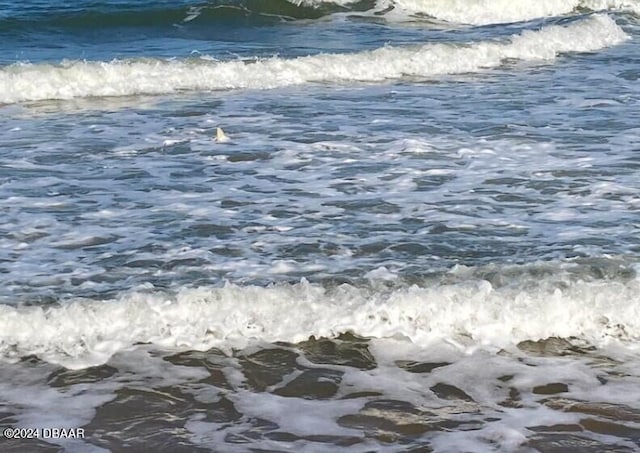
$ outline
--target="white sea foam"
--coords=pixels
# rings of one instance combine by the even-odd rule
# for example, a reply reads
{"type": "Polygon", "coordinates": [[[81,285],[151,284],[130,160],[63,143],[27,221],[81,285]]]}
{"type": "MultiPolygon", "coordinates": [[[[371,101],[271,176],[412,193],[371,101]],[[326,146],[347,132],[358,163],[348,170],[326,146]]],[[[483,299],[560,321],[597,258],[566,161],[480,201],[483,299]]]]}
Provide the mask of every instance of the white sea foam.
{"type": "Polygon", "coordinates": [[[360,0],[288,0],[289,2],[294,4],[298,6],[317,7],[321,6],[324,4],[332,4],[342,6],[347,6],[356,3],[360,0]]]}
{"type": "Polygon", "coordinates": [[[405,78],[430,78],[450,74],[470,73],[500,66],[506,60],[544,61],[553,59],[562,53],[594,51],[621,43],[629,37],[608,15],[596,15],[566,26],[548,26],[536,31],[526,31],[505,41],[485,41],[466,45],[430,44],[414,47],[388,47],[352,54],[331,54],[310,56],[291,59],[273,58],[251,62],[239,61],[217,62],[206,59],[174,60],[153,59],[127,60],[107,62],[67,61],[60,64],[14,64],[0,69],[0,103],[13,103],[34,100],[172,93],[191,90],[218,90],[247,88],[266,89],[309,83],[380,82],[405,78]]]}
{"type": "Polygon", "coordinates": [[[426,15],[450,22],[474,25],[485,25],[526,21],[538,18],[558,16],[568,14],[579,8],[589,9],[594,11],[613,10],[630,10],[636,12],[640,12],[640,2],[633,0],[541,0],[534,1],[525,0],[395,0],[382,2],[387,6],[391,4],[405,13],[426,15]]]}
{"type": "Polygon", "coordinates": [[[9,360],[27,355],[37,355],[46,360],[73,368],[80,368],[105,362],[116,352],[140,343],[151,343],[165,347],[195,349],[242,347],[254,341],[277,341],[300,342],[313,335],[330,337],[349,331],[363,336],[377,338],[403,338],[417,345],[426,346],[445,340],[466,348],[501,348],[526,340],[536,340],[551,337],[576,337],[602,347],[611,343],[633,346],[640,340],[640,281],[602,280],[586,281],[570,277],[560,266],[551,278],[513,277],[508,285],[494,287],[489,281],[473,277],[468,269],[457,270],[453,273],[460,282],[380,289],[345,285],[332,289],[306,282],[265,287],[228,284],[221,288],[182,289],[174,295],[146,290],[130,293],[109,301],[74,301],[53,308],[0,306],[0,356],[9,360]]]}
{"type": "Polygon", "coordinates": [[[403,11],[428,15],[445,21],[468,24],[479,25],[524,21],[542,17],[563,15],[571,12],[580,4],[580,0],[540,0],[536,1],[522,0],[495,0],[491,1],[481,0],[395,0],[394,4],[403,11]]]}
{"type": "Polygon", "coordinates": [[[636,14],[640,13],[640,1],[636,0],[581,0],[579,6],[596,11],[609,10],[617,10],[630,11],[636,14]]]}

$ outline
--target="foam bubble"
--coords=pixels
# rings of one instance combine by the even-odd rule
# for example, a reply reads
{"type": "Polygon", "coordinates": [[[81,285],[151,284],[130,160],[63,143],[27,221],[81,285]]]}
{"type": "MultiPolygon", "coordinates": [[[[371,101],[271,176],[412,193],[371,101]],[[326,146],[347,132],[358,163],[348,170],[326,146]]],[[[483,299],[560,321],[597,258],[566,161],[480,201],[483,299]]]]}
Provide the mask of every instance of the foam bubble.
{"type": "Polygon", "coordinates": [[[138,94],[165,94],[188,90],[267,89],[309,83],[381,82],[409,77],[429,78],[450,74],[475,72],[500,66],[506,59],[530,61],[551,60],[561,53],[594,51],[623,42],[629,36],[607,15],[595,15],[566,26],[547,26],[538,31],[526,31],[503,42],[487,41],[464,45],[442,44],[429,44],[416,47],[388,47],[352,54],[315,55],[291,59],[275,58],[251,62],[239,61],[217,62],[206,59],[173,60],[155,59],[126,60],[107,62],[69,61],[58,64],[14,64],[0,69],[0,103],[13,103],[34,100],[86,97],[124,96],[138,94]]]}

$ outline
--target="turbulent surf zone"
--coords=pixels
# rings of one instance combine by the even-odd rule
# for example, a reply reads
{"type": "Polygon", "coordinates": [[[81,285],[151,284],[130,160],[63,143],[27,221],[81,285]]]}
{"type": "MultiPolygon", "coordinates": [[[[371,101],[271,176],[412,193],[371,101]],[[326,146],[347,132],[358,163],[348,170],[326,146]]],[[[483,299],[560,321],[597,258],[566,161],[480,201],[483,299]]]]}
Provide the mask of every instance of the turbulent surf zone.
{"type": "MultiPolygon", "coordinates": [[[[628,393],[637,383],[640,283],[634,266],[615,260],[598,264],[543,264],[522,267],[456,268],[428,284],[391,284],[373,280],[366,286],[326,286],[305,282],[259,287],[228,285],[217,288],[192,288],[169,293],[146,288],[109,301],[72,301],[52,307],[2,307],[0,311],[0,354],[15,365],[2,368],[2,399],[20,410],[8,412],[19,423],[51,424],[39,409],[41,403],[54,405],[66,414],[65,423],[91,431],[116,430],[132,416],[144,424],[129,441],[132,446],[191,448],[201,445],[223,446],[226,451],[244,451],[247,445],[268,450],[298,443],[303,449],[337,449],[360,452],[399,442],[443,451],[470,448],[568,448],[574,445],[634,449],[640,408],[629,402],[628,393]],[[10,390],[27,378],[29,391],[10,390]],[[165,410],[181,417],[161,422],[165,410]],[[175,434],[151,429],[160,423],[175,434]]],[[[68,448],[87,448],[81,439],[55,439],[55,443],[68,448]]],[[[109,437],[92,441],[98,445],[110,446],[109,437]]]]}
{"type": "Polygon", "coordinates": [[[5,452],[71,451],[80,453],[143,451],[182,453],[269,451],[324,452],[636,452],[640,447],[640,90],[637,51],[640,28],[637,0],[333,0],[68,2],[3,2],[0,11],[0,306],[0,451],[5,452]]]}

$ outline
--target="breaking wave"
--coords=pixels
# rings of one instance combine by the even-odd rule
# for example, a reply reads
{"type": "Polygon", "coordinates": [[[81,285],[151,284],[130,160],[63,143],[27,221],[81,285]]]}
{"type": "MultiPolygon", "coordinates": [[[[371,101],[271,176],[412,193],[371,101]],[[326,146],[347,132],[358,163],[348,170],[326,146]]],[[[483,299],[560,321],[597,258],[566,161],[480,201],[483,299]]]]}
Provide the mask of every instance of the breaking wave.
{"type": "Polygon", "coordinates": [[[410,47],[385,47],[374,50],[350,54],[322,54],[290,59],[276,58],[248,61],[239,60],[222,62],[212,58],[180,59],[163,59],[153,58],[110,61],[66,61],[59,64],[38,64],[18,63],[0,68],[0,103],[8,104],[26,101],[88,97],[122,96],[143,94],[152,95],[189,91],[244,89],[269,89],[307,83],[328,83],[381,82],[406,78],[428,79],[449,74],[471,73],[500,66],[506,60],[541,61],[552,60],[562,53],[595,51],[618,44],[628,39],[628,35],[607,15],[595,15],[565,26],[549,25],[535,31],[525,31],[504,41],[485,41],[463,45],[457,44],[428,44],[410,47]]]}
{"type": "Polygon", "coordinates": [[[538,18],[560,16],[580,11],[627,11],[640,14],[640,0],[539,0],[534,2],[527,0],[494,0],[490,2],[482,0],[211,0],[204,3],[194,5],[178,2],[160,1],[150,5],[128,6],[103,6],[87,1],[81,1],[53,10],[46,3],[42,5],[37,4],[24,8],[26,14],[16,16],[0,14],[0,33],[12,30],[51,28],[66,30],[118,27],[169,27],[220,26],[241,22],[245,24],[267,24],[290,20],[317,19],[336,13],[353,13],[387,18],[391,20],[413,20],[417,17],[425,16],[448,22],[472,25],[485,25],[527,21],[538,18]]]}
{"type": "Polygon", "coordinates": [[[104,363],[115,353],[141,343],[149,343],[171,348],[198,349],[244,347],[254,341],[282,341],[296,343],[312,337],[331,337],[347,332],[370,338],[403,338],[415,344],[427,346],[443,340],[463,347],[507,347],[522,341],[554,337],[578,338],[600,347],[610,343],[637,345],[640,338],[640,281],[631,268],[623,272],[614,263],[608,266],[617,269],[612,276],[589,275],[591,265],[552,264],[493,268],[454,268],[441,279],[416,285],[401,283],[391,286],[373,280],[367,285],[324,286],[303,281],[296,284],[278,284],[265,287],[228,284],[222,287],[183,288],[171,293],[157,291],[151,287],[124,294],[115,300],[95,301],[78,300],[46,308],[0,306],[0,358],[11,361],[31,354],[74,369],[104,363]]]}
{"type": "Polygon", "coordinates": [[[527,21],[538,18],[566,15],[581,9],[591,11],[626,10],[636,13],[640,13],[640,3],[636,0],[539,0],[535,1],[523,0],[493,0],[489,2],[482,0],[394,0],[388,5],[409,14],[419,14],[450,22],[474,25],[484,25],[527,21]]]}

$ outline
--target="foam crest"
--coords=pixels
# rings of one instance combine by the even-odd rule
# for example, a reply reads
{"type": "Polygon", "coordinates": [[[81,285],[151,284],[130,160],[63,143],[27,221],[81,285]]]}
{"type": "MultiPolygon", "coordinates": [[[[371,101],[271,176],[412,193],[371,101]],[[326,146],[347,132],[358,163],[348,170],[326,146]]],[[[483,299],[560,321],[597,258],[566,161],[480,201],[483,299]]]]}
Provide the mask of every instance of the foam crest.
{"type": "Polygon", "coordinates": [[[490,2],[483,0],[397,0],[393,3],[406,12],[423,14],[447,21],[475,25],[483,25],[524,21],[542,17],[563,15],[571,12],[580,4],[580,0],[541,0],[533,2],[526,0],[494,0],[490,2]]]}
{"type": "Polygon", "coordinates": [[[60,64],[14,64],[0,69],[0,103],[12,103],[37,100],[88,97],[122,96],[140,94],[166,94],[185,91],[244,89],[268,89],[306,83],[333,83],[380,82],[405,78],[430,78],[450,74],[470,73],[500,66],[506,58],[530,61],[554,59],[560,53],[594,51],[620,43],[628,38],[624,31],[607,15],[596,15],[566,26],[547,26],[538,31],[527,31],[504,42],[486,41],[467,45],[429,44],[416,47],[388,47],[352,54],[316,55],[292,59],[274,58],[250,62],[240,61],[221,62],[203,58],[184,60],[147,59],[104,62],[73,61],[60,64]]]}
{"type": "Polygon", "coordinates": [[[287,0],[291,3],[297,6],[315,7],[319,7],[323,5],[330,4],[341,6],[346,6],[354,4],[359,2],[362,0],[287,0]]]}
{"type": "Polygon", "coordinates": [[[579,3],[581,7],[596,11],[609,10],[619,10],[632,12],[636,14],[640,14],[640,1],[636,0],[583,0],[579,3]]]}
{"type": "Polygon", "coordinates": [[[493,0],[489,2],[484,0],[396,0],[392,3],[402,11],[412,14],[424,14],[444,21],[474,25],[485,25],[502,23],[521,22],[543,17],[550,17],[568,14],[579,8],[589,9],[594,11],[611,10],[630,10],[636,12],[640,11],[640,2],[633,0],[540,0],[534,2],[526,0],[493,0]]]}
{"type": "Polygon", "coordinates": [[[107,301],[75,301],[49,308],[0,306],[0,356],[7,361],[32,354],[74,369],[104,363],[115,353],[141,343],[149,343],[171,348],[196,349],[243,347],[255,341],[283,341],[295,343],[314,337],[332,337],[344,332],[375,338],[401,338],[425,347],[445,340],[463,349],[476,347],[501,348],[523,341],[553,337],[578,338],[601,347],[613,342],[631,347],[640,340],[640,281],[636,279],[579,279],[558,268],[544,277],[535,274],[517,276],[507,269],[500,271],[509,284],[496,284],[475,276],[467,269],[453,271],[454,280],[449,282],[388,288],[376,285],[360,287],[345,285],[329,288],[303,281],[297,284],[282,284],[265,287],[228,284],[223,287],[207,287],[181,290],[174,294],[141,290],[107,301]]]}

